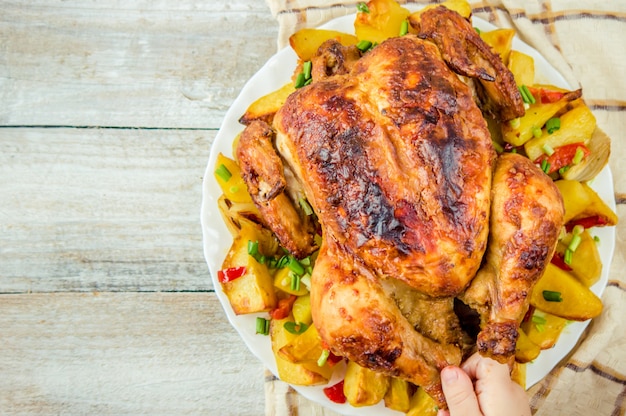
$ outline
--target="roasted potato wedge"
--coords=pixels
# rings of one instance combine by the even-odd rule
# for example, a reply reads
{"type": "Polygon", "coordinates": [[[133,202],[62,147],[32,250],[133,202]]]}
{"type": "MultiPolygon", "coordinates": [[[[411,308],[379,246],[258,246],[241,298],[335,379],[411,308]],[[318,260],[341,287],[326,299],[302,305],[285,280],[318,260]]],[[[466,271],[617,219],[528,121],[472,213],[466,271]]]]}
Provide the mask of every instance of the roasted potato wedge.
{"type": "Polygon", "coordinates": [[[292,82],[286,84],[282,87],[258,99],[251,104],[243,115],[239,120],[240,123],[247,125],[256,120],[262,120],[269,124],[271,124],[276,113],[284,104],[288,96],[295,91],[295,84],[292,82]]]}
{"type": "Polygon", "coordinates": [[[307,295],[299,296],[295,301],[293,305],[292,310],[293,315],[296,322],[301,322],[309,326],[312,322],[312,315],[310,299],[310,295],[308,293],[307,295]]]}
{"type": "Polygon", "coordinates": [[[567,320],[558,316],[537,310],[535,310],[532,317],[527,321],[522,323],[522,328],[528,340],[542,350],[545,349],[552,348],[556,343],[562,331],[565,327],[567,323],[567,320]]]}
{"type": "MultiPolygon", "coordinates": [[[[278,350],[278,355],[287,360],[294,363],[315,362],[315,364],[320,357],[323,350],[321,339],[315,325],[309,325],[307,329],[303,333],[298,335],[278,350]]],[[[294,319],[297,324],[299,322],[294,319]]]]}
{"type": "MultiPolygon", "coordinates": [[[[596,241],[593,238],[589,232],[586,230],[580,234],[580,243],[572,257],[569,265],[572,270],[572,274],[582,283],[587,287],[592,286],[600,278],[602,270],[602,264],[596,241]]],[[[557,253],[563,256],[573,236],[570,234],[563,238],[561,242],[557,245],[557,253]]]]}
{"type": "Polygon", "coordinates": [[[541,351],[540,347],[530,340],[525,331],[521,327],[518,331],[519,336],[516,345],[515,358],[517,362],[522,363],[526,363],[531,361],[538,357],[541,351]]]}
{"type": "Polygon", "coordinates": [[[218,199],[218,207],[224,221],[233,238],[240,232],[243,226],[254,224],[261,224],[260,214],[255,204],[251,202],[234,202],[228,199],[225,195],[221,195],[218,199]]]}
{"type": "Polygon", "coordinates": [[[511,379],[523,388],[526,389],[526,370],[527,368],[525,363],[514,362],[513,367],[511,373],[511,379]]]}
{"type": "Polygon", "coordinates": [[[590,201],[590,203],[584,207],[584,209],[572,217],[570,221],[577,221],[589,218],[598,218],[598,225],[612,226],[617,224],[618,218],[616,214],[600,197],[590,186],[585,183],[581,183],[583,189],[590,201]]]}
{"type": "Polygon", "coordinates": [[[281,357],[278,353],[280,349],[298,336],[287,331],[283,325],[287,322],[293,322],[293,316],[283,319],[273,319],[270,324],[270,337],[273,352],[276,360],[278,375],[281,380],[287,383],[298,385],[317,385],[327,383],[332,375],[332,369],[327,365],[319,367],[316,362],[298,363],[291,362],[281,357]]]}
{"type": "Polygon", "coordinates": [[[418,388],[411,398],[410,403],[410,407],[406,415],[409,416],[436,416],[438,412],[438,407],[436,403],[432,397],[426,393],[422,388],[418,388]]]}
{"type": "Polygon", "coordinates": [[[503,63],[507,66],[509,58],[509,55],[511,51],[512,42],[515,35],[515,29],[496,29],[491,31],[481,31],[480,36],[493,50],[493,51],[499,55],[503,63]]]}
{"type": "Polygon", "coordinates": [[[572,180],[559,180],[555,182],[555,184],[559,190],[563,198],[565,212],[564,219],[564,223],[568,223],[572,219],[584,211],[592,202],[591,197],[586,191],[582,183],[572,180]]]}
{"type": "Polygon", "coordinates": [[[253,203],[246,185],[242,177],[240,169],[236,161],[228,157],[221,153],[219,153],[215,165],[214,176],[226,198],[233,202],[240,203],[253,203]]]}
{"type": "Polygon", "coordinates": [[[389,387],[390,377],[386,375],[382,374],[360,366],[350,360],[347,365],[344,381],[344,393],[348,402],[353,406],[358,407],[374,405],[380,402],[384,397],[389,387]]]}
{"type": "Polygon", "coordinates": [[[259,241],[259,251],[267,255],[272,255],[276,250],[278,245],[270,232],[255,224],[246,224],[235,238],[222,266],[223,271],[239,269],[244,271],[242,275],[232,280],[221,283],[224,292],[229,300],[234,312],[238,315],[265,311],[269,311],[276,306],[277,300],[272,277],[266,265],[260,263],[252,256],[248,255],[248,241],[259,241]]]}
{"type": "Polygon", "coordinates": [[[535,75],[534,58],[524,53],[512,49],[509,54],[507,66],[514,76],[517,85],[525,85],[529,86],[534,84],[535,80],[535,75]]]}
{"type": "Polygon", "coordinates": [[[365,40],[374,43],[380,43],[389,38],[399,36],[402,23],[408,19],[410,13],[409,10],[401,6],[395,0],[370,0],[367,4],[369,11],[368,13],[361,12],[357,13],[354,24],[356,37],[360,40],[365,40]]]}
{"type": "Polygon", "coordinates": [[[596,126],[596,121],[595,117],[587,106],[583,104],[578,106],[567,112],[560,117],[560,128],[549,135],[544,127],[541,137],[529,139],[523,146],[529,159],[535,161],[545,153],[545,148],[557,149],[562,146],[575,143],[584,143],[586,146],[590,141],[596,126]]]}
{"type": "Polygon", "coordinates": [[[411,390],[411,385],[405,380],[395,377],[391,377],[388,390],[384,397],[384,402],[386,407],[404,413],[408,412],[410,408],[411,390]]]}
{"type": "Polygon", "coordinates": [[[504,141],[515,146],[522,146],[533,137],[533,130],[544,126],[546,122],[561,110],[566,107],[568,103],[582,96],[582,90],[577,90],[566,93],[562,98],[555,102],[551,103],[542,103],[538,100],[535,104],[531,104],[525,115],[517,119],[502,124],[502,132],[504,141]]]}
{"type": "Polygon", "coordinates": [[[571,274],[563,270],[552,264],[549,263],[543,275],[536,284],[532,292],[530,302],[535,308],[569,320],[584,321],[596,317],[601,313],[603,306],[601,300],[588,288],[580,282],[571,274]],[[558,294],[559,301],[552,301],[547,299],[547,294],[558,294]]]}
{"type": "Polygon", "coordinates": [[[302,61],[309,61],[315,54],[321,45],[327,40],[334,39],[343,45],[346,46],[357,44],[358,40],[356,36],[338,31],[332,30],[309,28],[302,28],[289,37],[289,41],[290,45],[302,61]]]}

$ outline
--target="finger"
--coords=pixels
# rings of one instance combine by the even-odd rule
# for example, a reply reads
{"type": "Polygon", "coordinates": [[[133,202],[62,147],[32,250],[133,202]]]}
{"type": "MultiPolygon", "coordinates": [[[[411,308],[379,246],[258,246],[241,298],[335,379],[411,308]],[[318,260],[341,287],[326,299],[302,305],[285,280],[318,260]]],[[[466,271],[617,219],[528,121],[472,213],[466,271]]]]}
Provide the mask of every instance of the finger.
{"type": "Polygon", "coordinates": [[[457,367],[451,366],[443,369],[441,373],[441,379],[443,391],[449,408],[450,416],[482,416],[472,382],[467,374],[461,369],[457,367]]]}
{"type": "Polygon", "coordinates": [[[463,363],[461,367],[469,376],[473,380],[479,379],[484,380],[490,380],[495,383],[499,383],[510,380],[510,372],[507,364],[502,364],[488,357],[482,357],[479,353],[475,353],[467,360],[463,363]]]}

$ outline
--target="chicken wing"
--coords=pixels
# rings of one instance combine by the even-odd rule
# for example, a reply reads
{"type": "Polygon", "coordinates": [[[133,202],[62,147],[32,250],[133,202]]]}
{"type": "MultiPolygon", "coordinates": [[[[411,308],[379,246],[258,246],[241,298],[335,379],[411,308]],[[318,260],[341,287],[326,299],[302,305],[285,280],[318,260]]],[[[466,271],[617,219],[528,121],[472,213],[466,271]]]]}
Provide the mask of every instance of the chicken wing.
{"type": "Polygon", "coordinates": [[[420,15],[420,19],[411,21],[412,25],[418,30],[418,36],[431,41],[436,44],[441,51],[444,59],[457,73],[470,77],[478,79],[483,88],[478,90],[481,94],[483,108],[497,118],[505,121],[523,116],[525,112],[522,99],[512,74],[506,67],[499,56],[482,40],[469,21],[453,11],[442,6],[425,11],[420,15]]]}
{"type": "Polygon", "coordinates": [[[312,220],[305,215],[298,209],[286,191],[287,181],[283,164],[273,145],[274,133],[270,126],[265,122],[256,120],[249,124],[242,133],[237,146],[237,158],[245,181],[253,201],[261,213],[263,222],[273,231],[283,246],[300,259],[305,257],[317,249],[314,239],[316,228],[312,220]]]}

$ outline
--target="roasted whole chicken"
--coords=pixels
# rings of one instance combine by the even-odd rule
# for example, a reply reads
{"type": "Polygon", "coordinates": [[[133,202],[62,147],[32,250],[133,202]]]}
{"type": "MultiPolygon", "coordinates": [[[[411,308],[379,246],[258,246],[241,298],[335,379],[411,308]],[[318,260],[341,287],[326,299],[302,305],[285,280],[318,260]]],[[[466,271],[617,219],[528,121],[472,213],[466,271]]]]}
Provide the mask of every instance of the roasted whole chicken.
{"type": "Polygon", "coordinates": [[[247,186],[266,223],[287,250],[300,258],[320,249],[312,276],[311,299],[314,324],[331,351],[373,370],[400,377],[422,387],[441,407],[446,407],[438,372],[448,364],[458,364],[474,349],[505,363],[513,360],[519,323],[527,310],[531,290],[553,254],[563,220],[563,201],[552,180],[528,159],[515,154],[496,155],[482,111],[505,120],[521,116],[525,111],[512,75],[476,34],[469,21],[442,6],[425,12],[416,26],[418,34],[389,39],[362,55],[355,49],[328,40],[313,59],[313,82],[291,94],[270,125],[261,121],[251,122],[242,133],[236,152],[247,186]],[[471,339],[459,314],[459,304],[479,314],[481,324],[476,339],[471,339]],[[305,195],[321,227],[322,246],[315,245],[316,223],[299,211],[297,201],[305,195]]]}

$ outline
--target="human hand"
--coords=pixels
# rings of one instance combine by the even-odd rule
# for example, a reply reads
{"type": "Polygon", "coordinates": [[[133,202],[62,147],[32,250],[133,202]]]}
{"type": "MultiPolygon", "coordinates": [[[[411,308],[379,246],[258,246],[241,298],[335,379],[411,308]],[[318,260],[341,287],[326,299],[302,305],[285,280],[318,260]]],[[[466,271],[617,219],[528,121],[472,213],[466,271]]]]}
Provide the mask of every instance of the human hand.
{"type": "Polygon", "coordinates": [[[439,411],[437,416],[499,416],[503,415],[520,416],[530,416],[531,412],[526,394],[522,387],[510,379],[509,366],[500,363],[490,358],[483,357],[475,352],[461,367],[451,366],[444,368],[441,373],[441,378],[443,390],[449,409],[439,411]]]}

